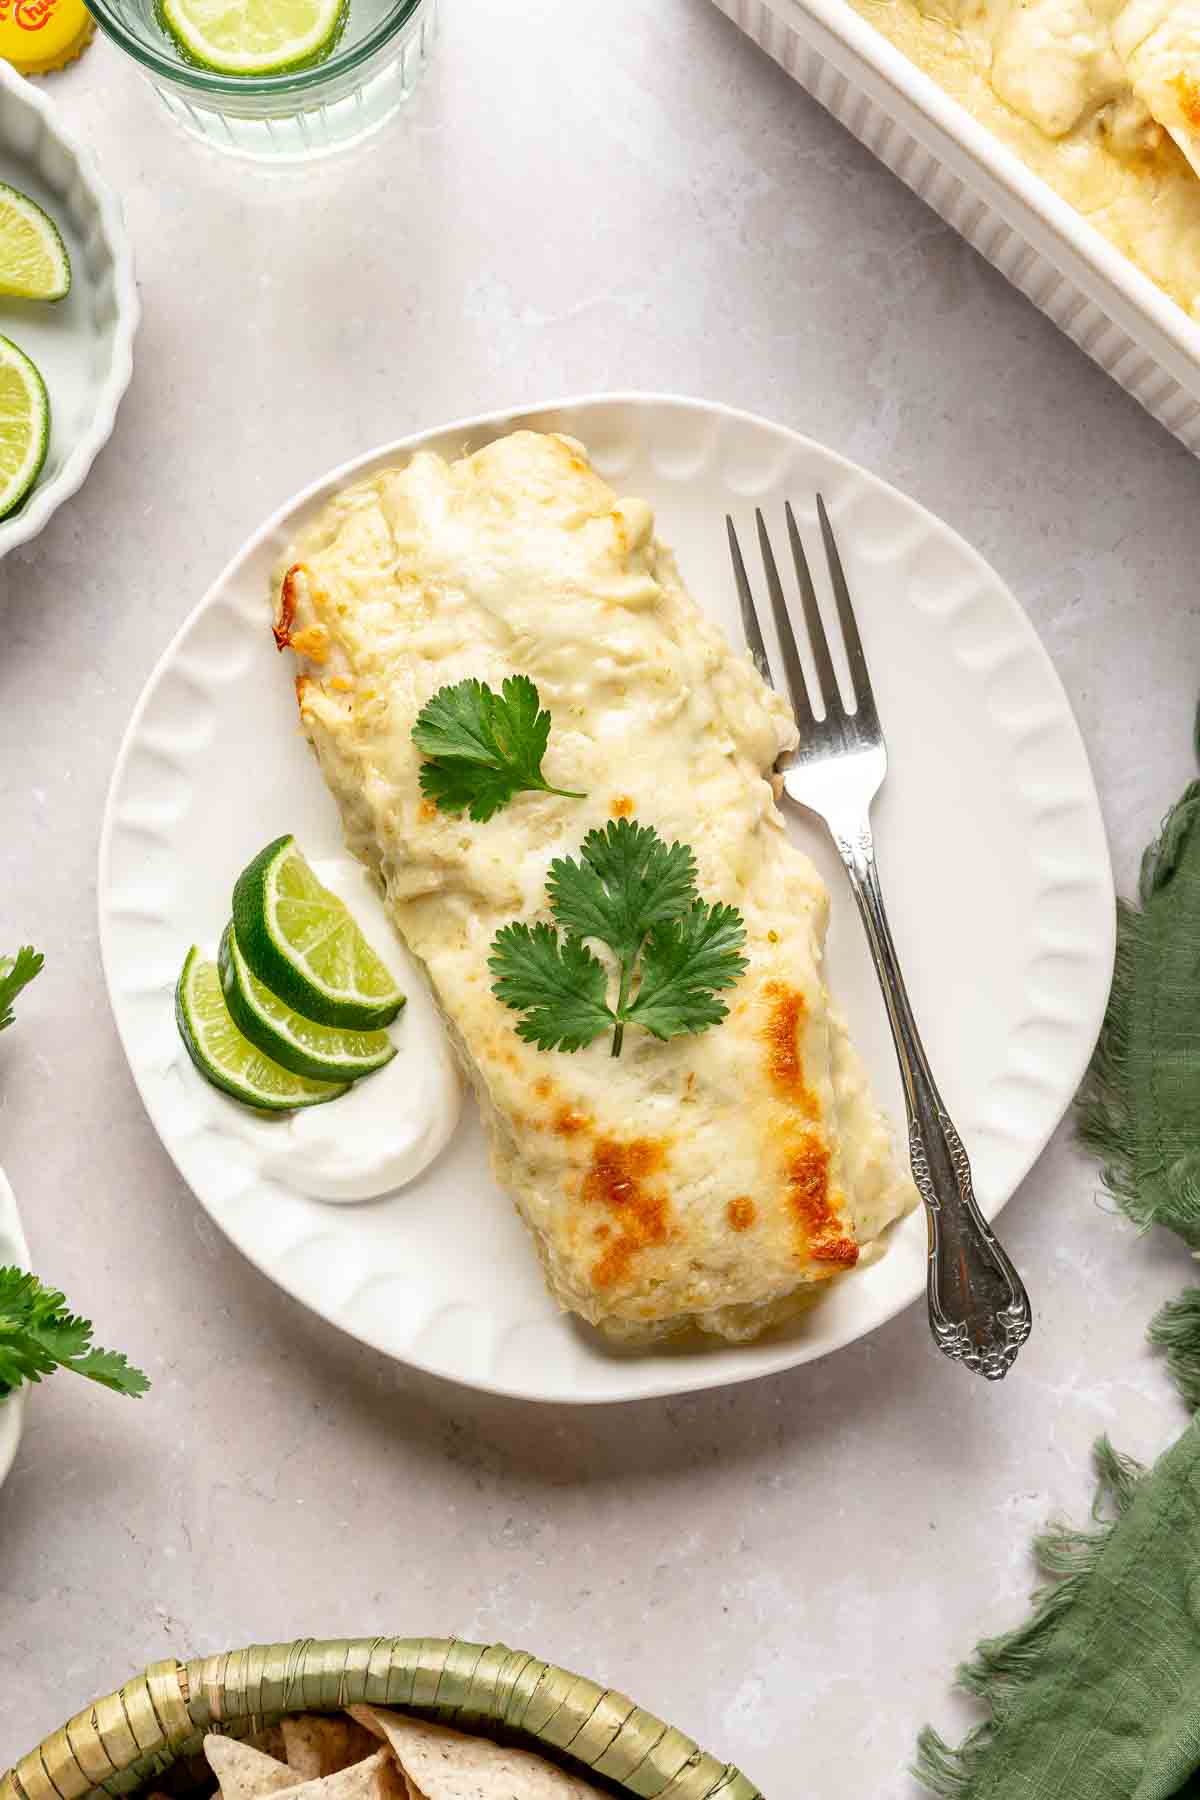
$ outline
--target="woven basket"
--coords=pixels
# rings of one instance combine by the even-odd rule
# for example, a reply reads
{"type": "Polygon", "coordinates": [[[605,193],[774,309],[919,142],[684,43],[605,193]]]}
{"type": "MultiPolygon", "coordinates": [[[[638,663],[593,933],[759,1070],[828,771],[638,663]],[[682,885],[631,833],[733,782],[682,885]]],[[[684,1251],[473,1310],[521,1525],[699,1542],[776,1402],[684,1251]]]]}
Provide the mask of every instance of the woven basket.
{"type": "Polygon", "coordinates": [[[252,1647],[182,1664],[172,1659],[153,1664],[114,1694],[91,1704],[0,1778],[0,1800],[84,1800],[84,1796],[129,1795],[199,1749],[204,1732],[215,1729],[232,1736],[251,1736],[290,1712],[335,1710],[360,1702],[404,1709],[448,1725],[534,1748],[612,1792],[652,1800],[763,1800],[758,1789],[738,1770],[702,1752],[692,1740],[610,1689],[502,1645],[481,1646],[460,1640],[361,1638],[252,1647]]]}

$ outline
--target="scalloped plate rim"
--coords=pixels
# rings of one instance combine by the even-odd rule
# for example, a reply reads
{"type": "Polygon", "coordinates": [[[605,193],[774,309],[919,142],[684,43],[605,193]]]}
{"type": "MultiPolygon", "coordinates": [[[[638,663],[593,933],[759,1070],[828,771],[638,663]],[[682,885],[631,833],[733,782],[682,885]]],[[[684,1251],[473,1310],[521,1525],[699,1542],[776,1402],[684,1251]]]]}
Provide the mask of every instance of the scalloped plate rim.
{"type": "MultiPolygon", "coordinates": [[[[872,1333],[922,1297],[923,1283],[885,1302],[868,1322],[853,1323],[815,1346],[804,1340],[743,1346],[722,1345],[674,1359],[667,1374],[626,1381],[616,1392],[564,1392],[563,1388],[506,1382],[475,1372],[451,1371],[408,1346],[402,1351],[357,1328],[353,1319],[302,1291],[246,1244],[212,1209],[184,1171],[152,1103],[132,1051],[120,1005],[109,940],[106,905],[110,884],[110,858],[121,782],[148,707],[186,638],[245,562],[291,517],[357,474],[447,436],[495,436],[530,419],[603,406],[638,410],[676,409],[757,428],[816,454],[900,502],[1002,593],[1023,631],[1024,647],[1034,651],[1073,736],[1082,784],[1081,803],[1094,812],[1101,860],[1090,872],[1110,902],[1106,941],[1091,961],[1098,975],[1086,1014],[1076,1022],[1076,1052],[1057,1112],[1041,1134],[1028,1139],[1017,1175],[987,1214],[992,1219],[1004,1208],[1052,1137],[1089,1062],[1107,1004],[1116,940],[1115,889],[1100,801],[1082,735],[1062,681],[1028,614],[1001,576],[965,538],[919,502],[859,464],[789,426],[756,413],[702,397],[642,390],[603,390],[494,409],[426,427],[349,458],[296,491],[245,539],[174,633],[146,679],[119,747],[107,796],[99,844],[97,900],[101,960],[116,1027],[133,1079],[156,1131],[180,1176],[216,1225],[254,1266],[294,1299],[340,1329],[396,1361],[434,1378],[498,1396],[551,1404],[605,1405],[660,1398],[737,1384],[814,1362],[872,1333]],[[747,1364],[739,1368],[705,1361],[731,1352],[747,1364]]],[[[613,1366],[634,1371],[651,1363],[624,1354],[613,1366]]],[[[424,1321],[416,1337],[445,1309],[443,1305],[424,1321]]],[[[553,1301],[547,1296],[547,1321],[556,1317],[553,1301]]],[[[519,1322],[510,1331],[538,1325],[532,1320],[519,1322]]]]}
{"type": "Polygon", "coordinates": [[[110,359],[102,380],[97,384],[93,413],[53,478],[36,484],[25,502],[0,524],[0,558],[37,537],[60,506],[80,491],[96,460],[112,436],[119,408],[132,379],[134,340],[141,312],[134,271],[133,254],[119,199],[102,174],[96,156],[61,119],[58,106],[39,88],[0,60],[0,104],[26,105],[39,116],[47,133],[68,156],[96,207],[95,226],[111,257],[115,318],[110,359]]]}

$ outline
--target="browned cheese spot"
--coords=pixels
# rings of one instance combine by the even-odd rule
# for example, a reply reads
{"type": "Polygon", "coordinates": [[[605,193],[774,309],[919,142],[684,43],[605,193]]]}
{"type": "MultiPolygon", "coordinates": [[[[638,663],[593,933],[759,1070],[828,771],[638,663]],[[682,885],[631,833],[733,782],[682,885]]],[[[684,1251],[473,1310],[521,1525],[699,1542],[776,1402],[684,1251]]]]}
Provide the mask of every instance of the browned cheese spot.
{"type": "Polygon", "coordinates": [[[806,1000],[801,992],[781,982],[773,981],[766,984],[763,991],[769,1003],[768,1020],[763,1034],[766,1045],[768,1074],[777,1092],[800,1108],[807,1117],[814,1119],[818,1116],[817,1100],[806,1083],[800,1047],[800,1034],[807,1012],[806,1000]]]}
{"type": "Polygon", "coordinates": [[[727,1210],[728,1222],[733,1230],[740,1233],[749,1229],[756,1221],[757,1211],[753,1198],[744,1194],[730,1201],[727,1210]]]}
{"type": "Polygon", "coordinates": [[[298,563],[293,565],[286,571],[281,586],[276,622],[273,627],[273,634],[278,652],[284,651],[290,644],[296,609],[296,578],[305,571],[303,564],[298,563]]]}
{"type": "Polygon", "coordinates": [[[653,1189],[647,1184],[665,1165],[668,1150],[662,1140],[640,1138],[623,1142],[613,1139],[600,1139],[594,1144],[591,1163],[582,1186],[582,1199],[595,1206],[605,1206],[614,1216],[617,1234],[592,1269],[592,1281],[597,1288],[608,1288],[627,1276],[634,1257],[646,1248],[663,1245],[669,1237],[669,1199],[665,1192],[653,1189]]]}
{"type": "Polygon", "coordinates": [[[829,1196],[829,1151],[814,1134],[806,1134],[788,1160],[787,1171],[789,1203],[798,1227],[803,1250],[812,1261],[852,1266],[858,1261],[858,1247],[843,1231],[829,1196]]]}
{"type": "Polygon", "coordinates": [[[813,1249],[812,1254],[813,1260],[821,1263],[850,1268],[857,1264],[860,1254],[858,1245],[850,1237],[842,1236],[836,1239],[827,1241],[813,1249]]]}
{"type": "Polygon", "coordinates": [[[1175,79],[1173,84],[1177,93],[1181,109],[1190,126],[1196,130],[1200,130],[1200,83],[1184,73],[1180,73],[1175,79]]]}
{"type": "Polygon", "coordinates": [[[321,664],[326,660],[329,652],[330,641],[328,632],[324,626],[318,622],[292,633],[290,641],[293,651],[321,664]]]}

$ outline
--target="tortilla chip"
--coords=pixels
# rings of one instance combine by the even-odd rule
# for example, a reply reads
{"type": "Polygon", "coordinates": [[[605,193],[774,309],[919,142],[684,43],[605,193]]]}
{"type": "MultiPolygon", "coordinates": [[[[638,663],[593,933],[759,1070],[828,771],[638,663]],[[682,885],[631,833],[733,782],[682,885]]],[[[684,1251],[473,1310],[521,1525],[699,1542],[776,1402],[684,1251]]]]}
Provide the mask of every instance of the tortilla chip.
{"type": "Polygon", "coordinates": [[[280,1762],[287,1762],[283,1733],[279,1724],[273,1724],[248,1737],[244,1741],[280,1762]]]}
{"type": "Polygon", "coordinates": [[[364,1727],[343,1715],[301,1714],[281,1721],[282,1737],[286,1759],[297,1783],[304,1783],[339,1772],[372,1755],[377,1741],[364,1727]]]}
{"type": "Polygon", "coordinates": [[[408,1784],[408,1800],[516,1800],[599,1800],[598,1790],[529,1752],[495,1744],[488,1739],[464,1735],[450,1729],[390,1711],[355,1705],[350,1710],[353,1717],[390,1744],[408,1784]]]}
{"type": "Polygon", "coordinates": [[[244,1742],[215,1734],[206,1734],[203,1743],[204,1753],[219,1783],[222,1800],[255,1800],[296,1785],[296,1774],[285,1764],[244,1742]]]}
{"type": "Polygon", "coordinates": [[[403,1786],[390,1749],[384,1747],[366,1758],[327,1776],[296,1783],[294,1770],[287,1770],[290,1787],[286,1800],[405,1800],[403,1786]]]}

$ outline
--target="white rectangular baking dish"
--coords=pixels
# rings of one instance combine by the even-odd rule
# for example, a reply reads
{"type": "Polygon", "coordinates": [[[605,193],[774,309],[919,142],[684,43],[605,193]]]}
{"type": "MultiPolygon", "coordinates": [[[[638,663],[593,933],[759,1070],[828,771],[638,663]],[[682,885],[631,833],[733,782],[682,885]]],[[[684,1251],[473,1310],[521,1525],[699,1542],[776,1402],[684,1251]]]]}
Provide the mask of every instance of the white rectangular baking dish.
{"type": "Polygon", "coordinates": [[[1015,155],[842,0],[715,0],[715,4],[962,235],[1194,453],[1200,454],[1200,324],[1192,320],[1015,155]]]}

